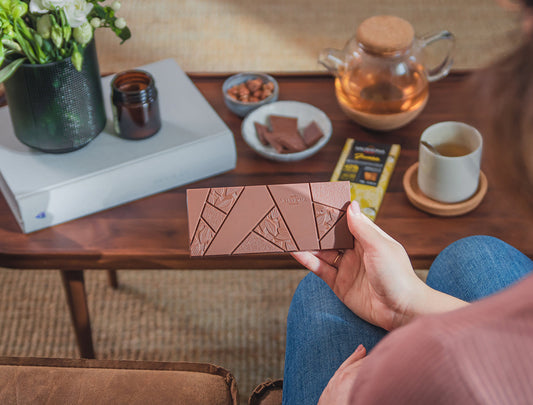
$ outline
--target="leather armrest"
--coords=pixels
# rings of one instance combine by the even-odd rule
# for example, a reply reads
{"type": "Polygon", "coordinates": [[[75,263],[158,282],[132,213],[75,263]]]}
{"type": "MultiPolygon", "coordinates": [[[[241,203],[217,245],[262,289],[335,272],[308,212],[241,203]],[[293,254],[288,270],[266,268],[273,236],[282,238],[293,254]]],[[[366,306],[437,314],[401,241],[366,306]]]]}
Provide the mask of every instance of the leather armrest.
{"type": "Polygon", "coordinates": [[[159,404],[238,405],[238,391],[236,381],[229,371],[215,365],[202,363],[127,361],[72,359],[14,358],[0,357],[0,403],[5,404],[117,404],[159,404]]]}

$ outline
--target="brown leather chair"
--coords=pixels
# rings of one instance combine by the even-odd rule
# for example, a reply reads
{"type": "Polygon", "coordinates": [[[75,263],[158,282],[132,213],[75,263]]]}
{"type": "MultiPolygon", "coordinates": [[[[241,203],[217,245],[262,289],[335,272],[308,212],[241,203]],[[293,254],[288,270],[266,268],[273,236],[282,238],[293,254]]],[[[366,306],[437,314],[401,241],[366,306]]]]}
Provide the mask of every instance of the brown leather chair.
{"type": "Polygon", "coordinates": [[[281,405],[282,401],[283,379],[279,379],[277,380],[268,380],[261,384],[256,387],[252,393],[249,400],[249,405],[281,405]]]}
{"type": "Polygon", "coordinates": [[[238,405],[238,389],[234,376],[227,370],[215,365],[203,363],[100,360],[0,357],[0,404],[28,404],[36,405],[43,404],[147,404],[238,405]]]}

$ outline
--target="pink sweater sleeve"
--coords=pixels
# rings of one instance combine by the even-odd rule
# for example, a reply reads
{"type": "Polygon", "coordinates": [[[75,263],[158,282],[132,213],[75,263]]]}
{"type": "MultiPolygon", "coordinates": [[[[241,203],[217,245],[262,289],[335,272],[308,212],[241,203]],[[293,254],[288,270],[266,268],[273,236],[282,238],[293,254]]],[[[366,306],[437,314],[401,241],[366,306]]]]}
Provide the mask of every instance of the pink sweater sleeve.
{"type": "Polygon", "coordinates": [[[472,404],[533,403],[533,391],[531,380],[533,373],[533,276],[529,277],[517,285],[501,293],[458,310],[444,314],[422,317],[408,325],[389,334],[368,356],[353,384],[350,404],[423,404],[472,404]]]}

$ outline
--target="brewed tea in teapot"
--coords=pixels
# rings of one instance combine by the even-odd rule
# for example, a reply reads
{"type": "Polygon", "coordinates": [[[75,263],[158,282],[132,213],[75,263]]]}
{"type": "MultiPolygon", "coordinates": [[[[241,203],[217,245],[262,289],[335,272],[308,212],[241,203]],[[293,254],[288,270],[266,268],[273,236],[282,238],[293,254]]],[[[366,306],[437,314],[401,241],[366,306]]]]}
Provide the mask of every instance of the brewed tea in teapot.
{"type": "Polygon", "coordinates": [[[374,16],[364,21],[358,28],[355,36],[348,42],[343,50],[326,49],[321,52],[319,61],[335,75],[335,89],[338,102],[345,113],[356,122],[368,128],[385,131],[401,127],[414,119],[425,108],[429,95],[429,82],[437,80],[447,75],[452,66],[452,53],[454,45],[454,37],[450,32],[446,31],[416,39],[412,25],[405,20],[394,16],[374,16]],[[426,46],[438,40],[447,41],[446,54],[442,62],[435,68],[428,70],[423,64],[422,51],[426,46]]]}

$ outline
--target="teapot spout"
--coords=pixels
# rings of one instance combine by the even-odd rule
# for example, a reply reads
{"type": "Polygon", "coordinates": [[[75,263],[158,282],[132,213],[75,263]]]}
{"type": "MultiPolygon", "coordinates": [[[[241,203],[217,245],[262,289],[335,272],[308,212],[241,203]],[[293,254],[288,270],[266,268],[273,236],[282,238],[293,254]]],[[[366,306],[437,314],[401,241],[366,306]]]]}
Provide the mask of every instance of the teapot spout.
{"type": "Polygon", "coordinates": [[[319,55],[318,62],[328,69],[333,75],[338,75],[340,70],[345,67],[345,63],[344,59],[345,55],[344,51],[339,50],[330,48],[326,48],[321,51],[319,55]]]}

